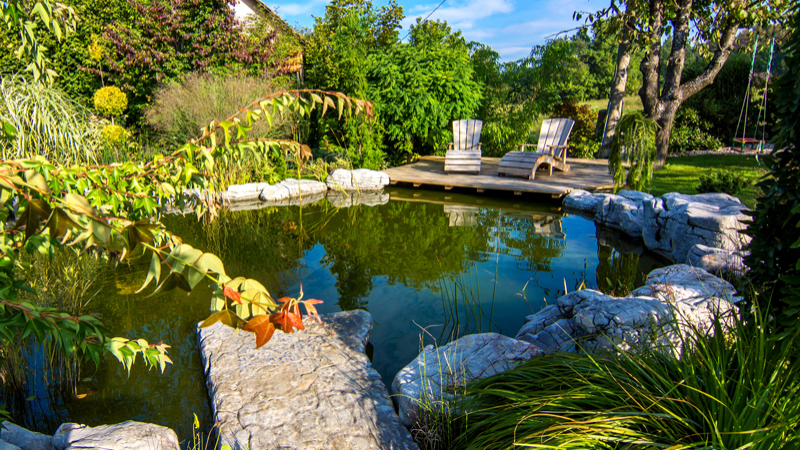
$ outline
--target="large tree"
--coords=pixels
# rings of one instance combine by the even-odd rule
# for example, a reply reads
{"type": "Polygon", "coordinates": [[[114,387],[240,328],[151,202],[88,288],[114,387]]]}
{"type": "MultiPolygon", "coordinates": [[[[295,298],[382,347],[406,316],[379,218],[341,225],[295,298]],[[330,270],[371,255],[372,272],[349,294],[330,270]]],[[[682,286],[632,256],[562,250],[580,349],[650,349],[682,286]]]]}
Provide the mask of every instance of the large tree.
{"type": "MultiPolygon", "coordinates": [[[[644,49],[645,55],[640,65],[643,81],[639,94],[642,100],[646,115],[657,122],[659,127],[656,138],[657,149],[656,168],[664,165],[668,151],[669,137],[676,112],[683,102],[713,82],[733,49],[735,40],[739,29],[779,20],[789,7],[791,0],[722,0],[713,1],[691,0],[612,0],[610,7],[591,16],[590,20],[601,18],[612,18],[618,25],[620,32],[620,52],[619,65],[624,65],[628,46],[632,43],[644,49]],[[706,51],[708,56],[705,68],[696,76],[690,79],[683,79],[686,51],[693,43],[706,51]],[[668,40],[672,41],[669,51],[662,53],[662,47],[668,40]],[[666,55],[666,70],[662,71],[662,55],[666,55]]],[[[621,96],[614,96],[613,91],[609,109],[614,109],[621,96]]]]}

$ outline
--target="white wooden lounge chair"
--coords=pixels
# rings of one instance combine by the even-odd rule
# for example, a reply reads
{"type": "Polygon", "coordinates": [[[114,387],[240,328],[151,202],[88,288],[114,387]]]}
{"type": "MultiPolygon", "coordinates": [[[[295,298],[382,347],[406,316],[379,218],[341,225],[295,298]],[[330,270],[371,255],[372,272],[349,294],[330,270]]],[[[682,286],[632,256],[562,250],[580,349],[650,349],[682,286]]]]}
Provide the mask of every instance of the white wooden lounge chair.
{"type": "Polygon", "coordinates": [[[453,120],[453,127],[454,143],[449,144],[448,150],[446,154],[445,165],[444,169],[446,173],[455,172],[473,172],[479,175],[481,164],[481,148],[480,136],[482,128],[482,120],[453,120]]]}
{"type": "Polygon", "coordinates": [[[568,140],[575,122],[571,119],[558,118],[544,120],[535,152],[526,152],[525,147],[531,144],[522,144],[520,151],[513,151],[506,154],[500,161],[498,171],[498,176],[524,176],[533,180],[539,167],[543,165],[549,168],[550,176],[554,168],[565,172],[570,170],[567,161],[568,140]]]}

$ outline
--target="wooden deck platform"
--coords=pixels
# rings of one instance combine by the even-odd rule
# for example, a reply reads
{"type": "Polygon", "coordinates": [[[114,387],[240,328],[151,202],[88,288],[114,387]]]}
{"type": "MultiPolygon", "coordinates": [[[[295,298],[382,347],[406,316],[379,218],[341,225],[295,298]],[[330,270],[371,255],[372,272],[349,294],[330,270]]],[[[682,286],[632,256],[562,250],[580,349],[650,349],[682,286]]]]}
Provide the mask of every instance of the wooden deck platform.
{"type": "Polygon", "coordinates": [[[510,191],[519,196],[523,193],[548,194],[555,198],[561,197],[576,189],[591,191],[614,188],[613,178],[609,174],[606,160],[569,159],[570,172],[562,172],[554,170],[551,177],[547,171],[538,171],[534,180],[514,177],[498,177],[497,170],[501,158],[484,157],[481,161],[481,171],[479,175],[463,174],[445,174],[444,169],[444,157],[426,156],[414,163],[384,170],[389,177],[391,184],[404,183],[417,187],[424,186],[441,186],[448,190],[454,188],[468,188],[475,189],[479,192],[490,191],[510,191]]]}

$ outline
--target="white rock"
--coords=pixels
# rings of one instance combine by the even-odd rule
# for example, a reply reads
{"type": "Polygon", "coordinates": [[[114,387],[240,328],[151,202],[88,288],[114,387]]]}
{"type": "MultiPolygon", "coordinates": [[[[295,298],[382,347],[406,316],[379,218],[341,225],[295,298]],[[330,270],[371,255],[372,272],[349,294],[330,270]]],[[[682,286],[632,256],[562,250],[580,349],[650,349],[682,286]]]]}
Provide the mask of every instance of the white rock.
{"type": "Polygon", "coordinates": [[[747,226],[741,222],[749,218],[741,212],[748,208],[741,204],[738,199],[727,194],[701,194],[693,196],[671,193],[659,198],[644,202],[643,227],[642,236],[647,247],[663,254],[678,263],[686,263],[690,249],[697,244],[734,251],[741,251],[749,241],[749,237],[741,233],[747,226]]]}
{"type": "Polygon", "coordinates": [[[131,421],[127,421],[118,424],[93,427],[71,423],[62,424],[52,438],[53,447],[57,450],[100,449],[107,450],[137,450],[141,449],[158,450],[179,450],[180,446],[176,434],[171,429],[156,425],[131,421]]]}
{"type": "Polygon", "coordinates": [[[258,197],[261,201],[278,204],[292,198],[308,197],[315,198],[317,202],[321,198],[319,194],[323,195],[328,191],[327,187],[324,183],[314,180],[298,180],[289,178],[275,185],[267,185],[263,189],[258,197]]]}
{"type": "Polygon", "coordinates": [[[24,450],[52,450],[53,448],[51,441],[53,437],[46,435],[31,431],[6,421],[2,423],[2,428],[0,428],[0,439],[8,443],[18,447],[24,450]]]}
{"type": "Polygon", "coordinates": [[[218,195],[218,200],[224,204],[228,203],[239,202],[258,199],[261,193],[266,187],[271,186],[267,183],[249,183],[247,184],[229,186],[227,190],[218,195]]]}
{"type": "Polygon", "coordinates": [[[345,169],[336,169],[328,175],[326,182],[330,190],[363,191],[381,190],[390,183],[389,176],[382,172],[365,169],[357,169],[352,171],[345,169]]]}
{"type": "Polygon", "coordinates": [[[582,212],[587,216],[593,217],[597,214],[598,210],[605,199],[612,194],[593,194],[585,190],[575,189],[570,192],[563,200],[563,206],[574,211],[582,212]]]}
{"type": "Polygon", "coordinates": [[[637,238],[642,237],[642,200],[633,200],[627,197],[620,195],[610,195],[605,197],[603,201],[600,205],[594,220],[597,225],[603,226],[622,231],[631,236],[637,238]]]}
{"type": "Polygon", "coordinates": [[[734,304],[740,300],[731,284],[702,270],[686,265],[674,265],[651,272],[644,287],[634,290],[630,296],[623,298],[615,298],[593,290],[576,291],[559,298],[556,303],[527,318],[516,338],[534,344],[547,353],[559,351],[575,351],[578,347],[590,351],[612,351],[616,348],[626,349],[632,346],[651,345],[666,346],[675,352],[675,344],[679,339],[678,332],[688,332],[689,327],[710,331],[715,315],[719,315],[724,320],[727,314],[735,310],[734,304]],[[673,328],[674,323],[682,329],[678,330],[673,328]]]}
{"type": "Polygon", "coordinates": [[[466,336],[437,349],[430,345],[424,348],[418,357],[397,374],[392,384],[392,391],[401,421],[406,427],[410,427],[417,421],[420,411],[419,402],[439,402],[452,398],[452,388],[461,387],[475,380],[491,376],[505,371],[521,362],[544,353],[536,346],[495,333],[485,333],[466,336]]]}
{"type": "Polygon", "coordinates": [[[4,440],[0,440],[0,450],[21,450],[20,448],[15,445],[8,443],[4,440]]]}
{"type": "Polygon", "coordinates": [[[323,324],[313,323],[306,317],[304,330],[289,334],[275,332],[270,341],[260,349],[255,349],[255,335],[218,324],[198,330],[198,338],[215,422],[219,424],[220,445],[229,445],[234,449],[268,449],[285,448],[311,450],[349,450],[376,449],[413,450],[418,448],[395,412],[385,385],[365,354],[366,345],[372,331],[372,318],[366,311],[356,310],[321,316],[323,324]]]}
{"type": "Polygon", "coordinates": [[[744,259],[746,252],[735,251],[709,247],[701,244],[695,244],[689,251],[687,258],[687,263],[695,267],[703,269],[711,273],[719,275],[730,274],[738,276],[743,275],[746,270],[744,259]]]}

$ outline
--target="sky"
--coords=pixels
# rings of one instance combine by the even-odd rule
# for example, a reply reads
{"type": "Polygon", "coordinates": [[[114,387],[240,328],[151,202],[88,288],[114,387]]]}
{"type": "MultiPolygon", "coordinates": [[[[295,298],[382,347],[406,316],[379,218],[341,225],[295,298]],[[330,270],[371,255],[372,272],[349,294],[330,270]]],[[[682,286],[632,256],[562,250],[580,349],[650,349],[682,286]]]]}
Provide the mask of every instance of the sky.
{"type": "MultiPolygon", "coordinates": [[[[574,11],[593,12],[608,6],[610,0],[447,0],[431,15],[429,20],[446,20],[454,30],[461,30],[467,41],[478,41],[490,46],[499,53],[504,61],[513,61],[527,56],[533,46],[545,43],[547,37],[583,24],[572,19],[574,11]]],[[[265,4],[271,7],[288,23],[302,27],[313,27],[313,16],[323,16],[328,0],[263,0],[265,4]]],[[[435,9],[441,0],[396,0],[403,7],[406,15],[400,37],[406,36],[409,25],[415,22],[417,17],[424,18],[435,9]]],[[[389,2],[381,0],[373,0],[373,4],[378,7],[389,2]]]]}

